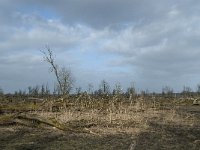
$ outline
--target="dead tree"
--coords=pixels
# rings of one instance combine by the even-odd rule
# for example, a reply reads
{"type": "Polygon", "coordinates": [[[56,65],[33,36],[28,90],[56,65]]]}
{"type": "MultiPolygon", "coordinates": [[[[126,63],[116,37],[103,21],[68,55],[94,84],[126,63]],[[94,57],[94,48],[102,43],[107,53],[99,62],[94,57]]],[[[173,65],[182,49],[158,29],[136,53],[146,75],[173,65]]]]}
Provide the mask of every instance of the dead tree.
{"type": "Polygon", "coordinates": [[[58,83],[57,87],[58,89],[58,93],[64,95],[68,94],[72,88],[73,82],[72,75],[70,70],[64,67],[60,68],[59,67],[55,62],[55,58],[54,58],[52,50],[47,46],[46,47],[46,51],[41,51],[44,55],[44,60],[50,64],[50,71],[54,73],[56,77],[58,83]]]}

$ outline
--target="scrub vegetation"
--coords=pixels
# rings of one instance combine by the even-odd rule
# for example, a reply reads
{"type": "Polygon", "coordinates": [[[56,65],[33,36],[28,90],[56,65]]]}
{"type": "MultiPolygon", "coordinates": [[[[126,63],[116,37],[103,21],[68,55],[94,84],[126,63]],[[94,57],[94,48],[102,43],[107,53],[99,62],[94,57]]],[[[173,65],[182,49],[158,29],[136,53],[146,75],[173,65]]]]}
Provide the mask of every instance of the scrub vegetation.
{"type": "Polygon", "coordinates": [[[51,94],[36,98],[36,96],[32,97],[28,95],[2,95],[0,109],[0,149],[58,149],[90,149],[124,149],[128,150],[139,149],[198,149],[200,145],[200,107],[198,104],[199,95],[194,93],[187,96],[184,94],[169,95],[161,94],[134,94],[136,95],[121,93],[123,94],[89,94],[85,93],[73,94],[66,96],[55,96],[51,94]]]}

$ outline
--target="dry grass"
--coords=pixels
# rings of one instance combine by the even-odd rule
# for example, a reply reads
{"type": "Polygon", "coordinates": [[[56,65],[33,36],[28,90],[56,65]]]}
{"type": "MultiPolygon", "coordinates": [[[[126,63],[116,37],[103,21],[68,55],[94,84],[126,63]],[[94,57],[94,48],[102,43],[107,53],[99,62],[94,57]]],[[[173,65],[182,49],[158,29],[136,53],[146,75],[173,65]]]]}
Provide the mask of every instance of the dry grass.
{"type": "Polygon", "coordinates": [[[146,103],[143,99],[140,98],[134,102],[126,102],[113,100],[108,102],[102,101],[101,103],[98,101],[92,101],[88,102],[83,100],[81,102],[79,98],[80,103],[76,102],[72,107],[68,107],[67,109],[60,112],[42,112],[37,114],[40,116],[46,118],[54,118],[62,124],[68,124],[76,122],[77,124],[81,124],[83,129],[85,123],[86,129],[88,124],[94,124],[90,127],[90,131],[94,133],[98,133],[99,135],[104,134],[115,134],[119,133],[134,134],[139,134],[139,132],[143,132],[149,129],[149,123],[153,120],[158,120],[162,124],[173,124],[180,125],[178,124],[191,126],[197,123],[192,115],[186,114],[178,114],[176,108],[166,109],[159,109],[161,105],[154,101],[146,103]]]}
{"type": "MultiPolygon", "coordinates": [[[[31,110],[31,111],[25,113],[40,118],[39,121],[44,123],[47,122],[51,125],[51,130],[57,130],[70,129],[63,132],[69,131],[71,133],[78,133],[79,136],[85,134],[96,137],[101,141],[104,138],[109,136],[114,138],[120,135],[128,141],[130,140],[129,145],[124,149],[143,149],[143,145],[151,144],[154,146],[147,148],[150,149],[156,149],[155,141],[150,141],[156,138],[158,143],[166,145],[167,148],[182,148],[181,144],[174,147],[169,144],[172,147],[167,147],[168,140],[172,143],[172,138],[182,139],[181,134],[183,132],[185,137],[187,131],[189,141],[187,146],[195,148],[199,144],[198,140],[200,139],[199,132],[200,127],[199,126],[200,120],[199,116],[189,112],[188,110],[182,107],[183,103],[187,103],[182,100],[180,106],[176,105],[176,104],[180,103],[175,100],[166,103],[162,101],[154,100],[148,101],[142,97],[132,100],[125,101],[123,98],[119,97],[95,99],[87,95],[85,96],[80,96],[74,100],[68,99],[54,100],[48,101],[40,105],[40,107],[36,105],[38,109],[31,110]],[[53,112],[52,107],[56,107],[57,112],[53,112]],[[152,143],[144,143],[143,139],[145,139],[152,143]],[[173,130],[175,134],[179,130],[181,129],[180,133],[173,135],[173,130]],[[198,131],[194,133],[193,129],[198,131]]],[[[0,117],[1,123],[12,118],[7,115],[0,117]]],[[[46,129],[46,126],[39,125],[37,128],[46,129]]],[[[16,109],[19,109],[18,105],[16,109]]]]}

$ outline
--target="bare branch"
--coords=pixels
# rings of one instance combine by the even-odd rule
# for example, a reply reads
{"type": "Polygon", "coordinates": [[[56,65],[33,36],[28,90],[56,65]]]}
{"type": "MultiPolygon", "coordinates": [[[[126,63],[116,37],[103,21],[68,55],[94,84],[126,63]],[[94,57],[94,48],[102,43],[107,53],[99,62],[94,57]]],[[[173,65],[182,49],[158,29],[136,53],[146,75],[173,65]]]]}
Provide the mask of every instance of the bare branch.
{"type": "Polygon", "coordinates": [[[53,53],[49,46],[46,46],[46,51],[40,51],[42,52],[44,56],[44,60],[50,64],[50,68],[52,73],[53,71],[55,75],[58,83],[58,87],[60,92],[64,95],[64,94],[68,94],[72,87],[72,83],[73,83],[71,72],[65,68],[61,68],[60,70],[59,66],[55,63],[55,57],[54,59],[53,53]]]}

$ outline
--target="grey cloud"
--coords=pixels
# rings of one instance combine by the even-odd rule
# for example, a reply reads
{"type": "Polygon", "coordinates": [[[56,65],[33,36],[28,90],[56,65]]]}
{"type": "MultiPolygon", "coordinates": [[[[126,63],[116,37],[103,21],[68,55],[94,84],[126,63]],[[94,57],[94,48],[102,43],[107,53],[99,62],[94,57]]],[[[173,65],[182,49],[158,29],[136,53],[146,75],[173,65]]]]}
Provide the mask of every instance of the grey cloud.
{"type": "Polygon", "coordinates": [[[195,0],[176,0],[178,1],[170,0],[166,1],[160,0],[152,0],[148,1],[144,0],[101,0],[102,1],[96,0],[61,0],[57,1],[53,0],[44,0],[40,1],[30,0],[29,1],[25,0],[16,0],[16,3],[14,3],[10,0],[4,0],[0,2],[3,9],[1,11],[2,17],[3,19],[10,18],[10,20],[14,20],[8,15],[15,11],[26,11],[22,8],[25,7],[32,9],[32,11],[48,12],[53,11],[57,16],[61,16],[61,18],[65,23],[70,24],[82,23],[94,27],[100,27],[111,26],[116,24],[120,24],[133,23],[138,22],[138,20],[144,20],[140,25],[153,22],[160,19],[167,17],[168,13],[173,11],[172,15],[177,9],[186,16],[194,15],[198,15],[199,10],[198,6],[200,2],[195,0]]]}
{"type": "Polygon", "coordinates": [[[24,89],[31,85],[37,85],[46,84],[47,82],[51,83],[53,78],[52,77],[52,76],[48,74],[48,67],[41,61],[40,56],[27,54],[26,55],[22,54],[23,55],[19,54],[17,56],[11,55],[7,57],[6,56],[2,57],[0,57],[0,67],[1,71],[0,76],[0,83],[3,89],[7,92],[12,92],[19,89],[24,89]]]}
{"type": "Polygon", "coordinates": [[[176,87],[181,84],[188,81],[192,76],[196,76],[200,73],[199,68],[200,63],[199,58],[200,53],[199,46],[200,40],[199,42],[200,33],[199,35],[200,27],[195,25],[199,22],[199,16],[191,16],[191,18],[187,18],[183,13],[174,13],[173,16],[169,16],[167,17],[145,25],[141,27],[132,27],[128,28],[121,32],[104,45],[106,50],[116,54],[123,57],[121,59],[115,60],[118,65],[122,67],[126,65],[132,66],[136,70],[138,77],[139,75],[138,81],[142,84],[150,87],[151,83],[155,82],[159,82],[159,84],[164,84],[169,83],[176,87]],[[147,83],[142,82],[143,78],[147,83]]]}
{"type": "MultiPolygon", "coordinates": [[[[150,1],[140,0],[100,0],[102,1],[96,0],[61,0],[57,1],[51,0],[44,0],[40,1],[30,0],[29,1],[23,0],[19,0],[14,4],[10,1],[6,2],[5,0],[2,2],[2,5],[6,3],[9,7],[22,8],[21,5],[25,7],[34,7],[41,11],[53,11],[57,14],[60,15],[64,22],[68,24],[72,24],[81,23],[86,24],[90,26],[97,27],[103,27],[114,24],[132,23],[136,22],[139,20],[145,20],[145,22],[151,22],[166,15],[169,10],[174,4],[173,0],[166,1],[154,0],[150,1]]],[[[181,1],[176,1],[179,2],[181,1]]]]}
{"type": "MultiPolygon", "coordinates": [[[[120,80],[128,83],[129,78],[137,80],[138,83],[149,88],[155,81],[158,84],[153,87],[155,89],[168,82],[175,87],[179,86],[189,78],[194,77],[196,82],[200,79],[196,76],[200,73],[199,68],[200,63],[199,59],[200,53],[200,19],[199,17],[200,1],[194,0],[170,0],[166,1],[158,0],[95,0],[44,0],[40,1],[30,0],[16,0],[16,4],[11,0],[2,0],[0,3],[0,54],[1,52],[0,61],[1,63],[0,68],[6,72],[6,67],[14,71],[7,71],[11,79],[11,74],[15,73],[25,79],[25,75],[19,74],[15,68],[21,68],[21,72],[25,72],[27,68],[35,72],[34,65],[38,65],[40,56],[35,57],[34,54],[43,48],[44,45],[48,43],[54,48],[60,52],[59,59],[60,65],[64,62],[73,64],[78,75],[78,80],[90,81],[91,77],[96,77],[99,79],[105,75],[110,81],[115,74],[115,80],[120,80]],[[79,68],[79,64],[83,63],[84,59],[77,58],[73,55],[71,60],[65,61],[65,57],[61,56],[66,52],[74,52],[78,54],[85,51],[89,52],[93,51],[110,58],[105,60],[108,65],[107,68],[100,73],[89,69],[88,73],[84,73],[84,68],[79,68]],[[58,18],[44,17],[49,13],[54,13],[58,18]],[[125,72],[120,73],[122,67],[125,72]],[[121,68],[115,72],[115,68],[121,68]],[[110,74],[105,74],[110,70],[110,74]],[[81,70],[78,73],[77,68],[81,70]]],[[[6,80],[6,73],[0,77],[6,80]]],[[[34,77],[28,74],[32,79],[34,77]]],[[[38,72],[42,71],[42,67],[38,72]]]]}
{"type": "Polygon", "coordinates": [[[69,26],[65,26],[61,23],[56,21],[52,21],[42,20],[41,19],[37,20],[33,16],[29,15],[31,16],[26,16],[25,20],[31,20],[32,24],[32,27],[29,26],[29,29],[23,26],[19,28],[13,27],[8,27],[4,29],[0,29],[2,41],[1,39],[0,44],[0,50],[2,53],[6,53],[18,51],[22,51],[33,50],[38,51],[42,49],[43,49],[46,44],[50,44],[51,46],[56,48],[61,49],[67,50],[75,46],[76,46],[77,42],[78,42],[88,34],[86,31],[86,34],[83,28],[78,26],[73,27],[69,26]]]}

